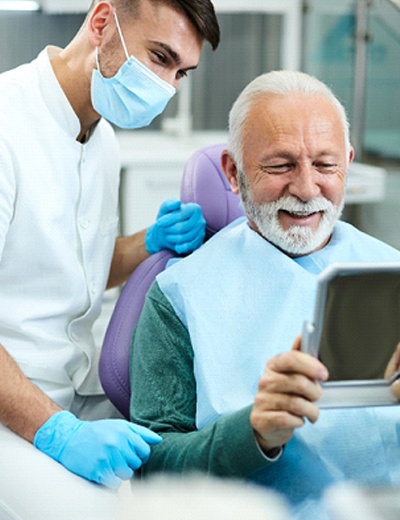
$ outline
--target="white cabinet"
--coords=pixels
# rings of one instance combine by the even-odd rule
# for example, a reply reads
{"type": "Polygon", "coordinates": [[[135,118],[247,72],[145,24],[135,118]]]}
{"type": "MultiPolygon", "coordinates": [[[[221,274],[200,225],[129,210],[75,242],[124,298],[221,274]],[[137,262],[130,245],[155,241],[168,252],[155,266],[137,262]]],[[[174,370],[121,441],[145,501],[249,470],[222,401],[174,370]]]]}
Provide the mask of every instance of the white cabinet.
{"type": "Polygon", "coordinates": [[[177,160],[172,161],[162,164],[150,160],[148,163],[144,163],[131,165],[123,170],[121,178],[121,230],[124,235],[131,234],[134,232],[147,227],[155,221],[160,204],[165,200],[169,198],[179,198],[180,179],[182,175],[183,163],[177,160]]]}
{"type": "Polygon", "coordinates": [[[346,200],[346,204],[359,204],[384,201],[385,191],[387,172],[384,168],[374,166],[363,163],[353,162],[350,166],[347,179],[346,200]]]}

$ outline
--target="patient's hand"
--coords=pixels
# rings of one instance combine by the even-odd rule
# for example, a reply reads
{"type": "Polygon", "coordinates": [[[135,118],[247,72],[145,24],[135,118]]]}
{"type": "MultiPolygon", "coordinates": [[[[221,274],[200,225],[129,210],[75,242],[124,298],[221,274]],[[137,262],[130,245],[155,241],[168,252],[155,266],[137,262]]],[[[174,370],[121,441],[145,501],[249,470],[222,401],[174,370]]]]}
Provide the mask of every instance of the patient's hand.
{"type": "Polygon", "coordinates": [[[391,386],[391,391],[395,398],[400,401],[400,381],[398,378],[391,386]]]}
{"type": "Polygon", "coordinates": [[[276,356],[268,361],[265,371],[260,381],[250,417],[250,421],[255,433],[257,441],[264,452],[283,445],[292,438],[295,428],[302,427],[306,418],[313,423],[317,420],[319,413],[319,407],[313,403],[321,397],[322,391],[320,383],[328,379],[328,372],[325,366],[316,358],[300,351],[300,338],[297,338],[291,351],[276,356]]]}
{"type": "Polygon", "coordinates": [[[390,378],[395,372],[399,370],[400,362],[400,343],[398,343],[390,360],[387,366],[384,374],[384,378],[390,378]]]}

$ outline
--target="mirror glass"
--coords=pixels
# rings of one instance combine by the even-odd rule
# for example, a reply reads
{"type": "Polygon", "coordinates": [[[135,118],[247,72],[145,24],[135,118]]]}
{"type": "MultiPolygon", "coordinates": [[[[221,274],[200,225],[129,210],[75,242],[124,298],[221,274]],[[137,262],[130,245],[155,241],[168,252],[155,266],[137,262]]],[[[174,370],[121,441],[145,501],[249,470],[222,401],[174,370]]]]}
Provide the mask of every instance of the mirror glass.
{"type": "Polygon", "coordinates": [[[329,284],[323,316],[323,322],[320,340],[319,358],[328,368],[331,381],[383,379],[389,362],[400,340],[400,274],[388,272],[372,273],[367,273],[339,276],[333,279],[329,284]]]}

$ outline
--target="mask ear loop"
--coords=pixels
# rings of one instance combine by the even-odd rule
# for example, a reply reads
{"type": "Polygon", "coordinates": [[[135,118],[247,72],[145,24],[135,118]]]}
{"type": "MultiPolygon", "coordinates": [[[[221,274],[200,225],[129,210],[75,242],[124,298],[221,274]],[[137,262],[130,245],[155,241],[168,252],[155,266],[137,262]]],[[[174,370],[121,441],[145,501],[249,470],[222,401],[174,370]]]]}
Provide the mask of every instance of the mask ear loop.
{"type": "Polygon", "coordinates": [[[100,69],[99,58],[99,47],[96,47],[95,54],[95,58],[97,70],[101,73],[100,69]]]}
{"type": "MultiPolygon", "coordinates": [[[[113,14],[118,32],[120,37],[121,41],[127,60],[129,60],[129,55],[125,42],[122,32],[120,24],[115,9],[113,13],[113,14]]],[[[95,58],[97,70],[101,73],[99,61],[99,47],[96,47],[95,56],[95,58]]]]}
{"type": "Polygon", "coordinates": [[[125,42],[120,25],[115,9],[113,13],[116,25],[121,41],[127,60],[129,60],[129,55],[125,42]]]}

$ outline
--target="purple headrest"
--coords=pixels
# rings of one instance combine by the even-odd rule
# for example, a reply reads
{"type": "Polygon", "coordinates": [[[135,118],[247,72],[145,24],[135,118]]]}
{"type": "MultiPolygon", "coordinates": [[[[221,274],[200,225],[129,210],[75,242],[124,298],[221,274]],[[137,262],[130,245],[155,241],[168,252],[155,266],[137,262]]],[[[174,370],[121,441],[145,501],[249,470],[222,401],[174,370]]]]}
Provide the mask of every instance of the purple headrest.
{"type": "Polygon", "coordinates": [[[226,147],[225,143],[205,147],[197,151],[190,157],[185,166],[181,186],[181,198],[182,202],[196,202],[202,207],[203,213],[207,223],[206,230],[206,237],[208,238],[237,218],[245,215],[240,204],[240,197],[232,192],[229,184],[221,168],[220,161],[222,152],[226,147]]]}

